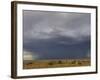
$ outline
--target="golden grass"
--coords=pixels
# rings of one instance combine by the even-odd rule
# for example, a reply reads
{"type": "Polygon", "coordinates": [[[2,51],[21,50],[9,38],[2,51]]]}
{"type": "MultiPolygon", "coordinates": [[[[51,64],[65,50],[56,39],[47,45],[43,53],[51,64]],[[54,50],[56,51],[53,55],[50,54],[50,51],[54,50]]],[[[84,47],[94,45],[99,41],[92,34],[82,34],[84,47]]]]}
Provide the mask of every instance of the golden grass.
{"type": "Polygon", "coordinates": [[[27,62],[26,64],[24,60],[23,67],[24,69],[28,69],[41,68],[50,68],[63,67],[74,67],[79,66],[77,67],[82,66],[90,66],[91,64],[90,63],[90,59],[67,59],[69,60],[65,59],[67,60],[63,59],[65,60],[36,60],[35,62],[35,60],[27,62]]]}

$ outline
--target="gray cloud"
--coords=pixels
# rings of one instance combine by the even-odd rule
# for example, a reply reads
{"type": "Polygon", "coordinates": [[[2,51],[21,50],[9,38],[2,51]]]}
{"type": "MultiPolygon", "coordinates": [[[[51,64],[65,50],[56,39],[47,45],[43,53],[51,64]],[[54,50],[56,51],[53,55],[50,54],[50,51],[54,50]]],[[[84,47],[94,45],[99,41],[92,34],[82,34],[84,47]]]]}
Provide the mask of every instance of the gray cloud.
{"type": "MultiPolygon", "coordinates": [[[[23,21],[24,25],[24,32],[23,30],[24,34],[23,33],[24,37],[24,41],[25,43],[31,40],[42,39],[40,40],[52,39],[61,37],[70,38],[77,41],[81,41],[89,37],[90,37],[90,14],[88,13],[68,13],[70,12],[66,13],[62,12],[63,13],[59,12],[60,13],[56,12],[52,12],[38,11],[23,11],[24,15],[24,20],[23,18],[24,22],[23,21]]],[[[60,42],[63,43],[64,43],[64,41],[60,42]]]]}

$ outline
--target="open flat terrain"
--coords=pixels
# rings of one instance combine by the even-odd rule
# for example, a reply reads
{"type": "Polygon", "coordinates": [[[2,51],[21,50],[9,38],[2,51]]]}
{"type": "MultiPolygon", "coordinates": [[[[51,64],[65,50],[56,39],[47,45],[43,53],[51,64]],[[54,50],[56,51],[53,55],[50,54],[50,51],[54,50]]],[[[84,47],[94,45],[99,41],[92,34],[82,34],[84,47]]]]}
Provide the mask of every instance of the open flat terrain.
{"type": "Polygon", "coordinates": [[[38,60],[28,61],[24,61],[23,63],[23,67],[24,69],[28,69],[41,68],[49,68],[62,67],[75,67],[78,66],[76,67],[81,66],[90,66],[91,65],[90,62],[91,64],[90,59],[68,59],[64,60],[66,59],[62,60],[63,59],[59,60],[38,60]]]}

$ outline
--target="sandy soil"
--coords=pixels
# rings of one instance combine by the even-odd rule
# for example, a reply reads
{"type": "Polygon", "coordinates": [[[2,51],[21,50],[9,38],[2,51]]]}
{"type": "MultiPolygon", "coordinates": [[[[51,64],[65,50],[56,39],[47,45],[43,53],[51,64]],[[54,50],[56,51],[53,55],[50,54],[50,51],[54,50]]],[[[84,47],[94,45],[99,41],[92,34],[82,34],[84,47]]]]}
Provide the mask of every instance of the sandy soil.
{"type": "Polygon", "coordinates": [[[23,64],[23,69],[28,69],[41,68],[49,68],[62,67],[70,67],[83,66],[90,66],[91,65],[90,62],[91,64],[90,59],[67,59],[69,60],[65,59],[67,60],[63,59],[65,60],[38,60],[34,61],[36,60],[32,61],[24,61],[23,64]]]}

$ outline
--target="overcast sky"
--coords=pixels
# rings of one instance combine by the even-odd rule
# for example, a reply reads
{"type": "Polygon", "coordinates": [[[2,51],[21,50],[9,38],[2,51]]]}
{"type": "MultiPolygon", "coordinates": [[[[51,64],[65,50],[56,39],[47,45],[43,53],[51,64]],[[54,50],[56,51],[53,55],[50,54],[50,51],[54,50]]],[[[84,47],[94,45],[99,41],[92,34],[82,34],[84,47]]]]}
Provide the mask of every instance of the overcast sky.
{"type": "Polygon", "coordinates": [[[35,59],[61,59],[78,58],[85,58],[90,55],[90,25],[91,27],[90,18],[90,14],[88,13],[79,13],[61,12],[56,12],[38,11],[34,11],[24,10],[23,13],[23,45],[24,55],[30,56],[28,55],[30,55],[35,59]],[[35,56],[37,57],[34,57],[35,56]]]}

